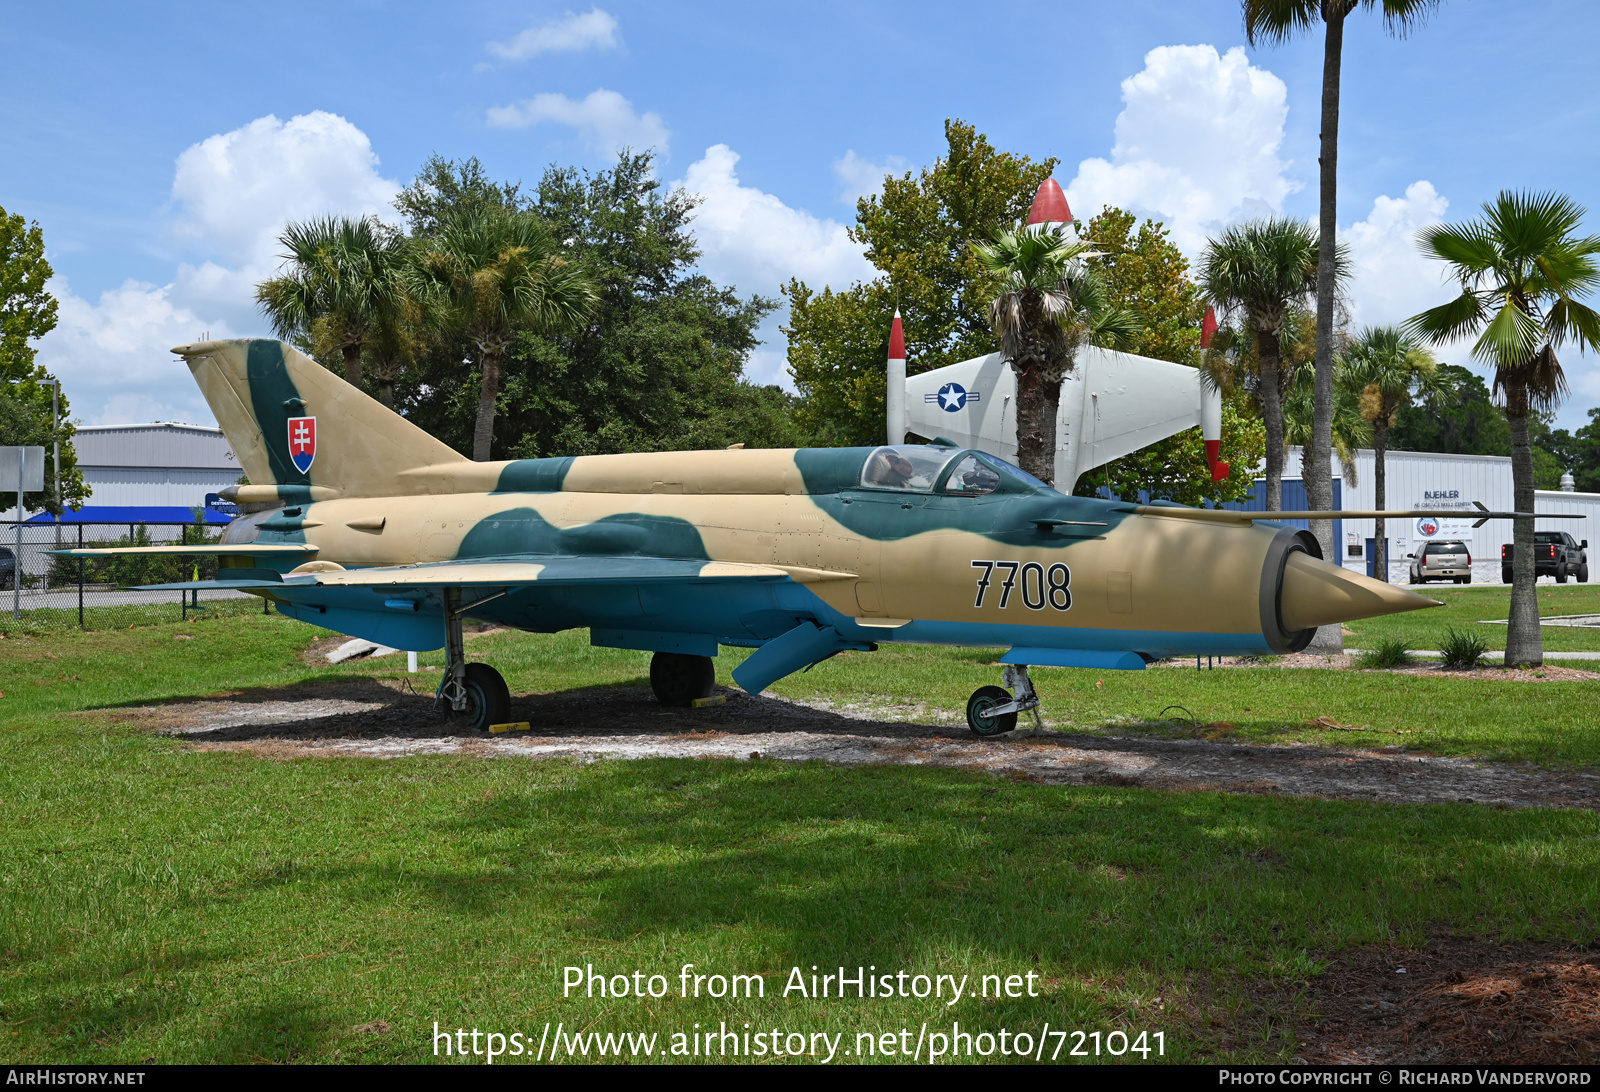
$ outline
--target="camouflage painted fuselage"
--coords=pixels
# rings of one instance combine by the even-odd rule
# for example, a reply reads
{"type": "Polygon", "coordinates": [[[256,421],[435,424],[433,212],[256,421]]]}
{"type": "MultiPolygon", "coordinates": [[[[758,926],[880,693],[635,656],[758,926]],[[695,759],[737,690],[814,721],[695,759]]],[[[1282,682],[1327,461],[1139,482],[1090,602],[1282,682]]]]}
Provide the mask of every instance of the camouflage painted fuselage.
{"type": "MultiPolygon", "coordinates": [[[[587,559],[600,574],[620,578],[635,564],[640,580],[541,586],[537,578],[472,612],[478,617],[533,631],[594,628],[597,644],[714,654],[716,644],[755,645],[808,620],[834,627],[845,639],[1134,652],[1150,657],[1200,653],[1236,654],[1281,651],[1294,639],[1276,626],[1275,583],[1263,571],[1296,533],[1256,526],[1209,526],[1129,512],[1127,505],[1039,491],[1011,481],[984,497],[914,493],[860,487],[866,449],[723,451],[604,456],[467,465],[447,493],[317,501],[242,522],[230,530],[229,541],[304,542],[318,547],[317,559],[352,569],[462,560],[587,559]],[[781,569],[785,579],[682,583],[649,575],[645,559],[736,563],[781,569]],[[1040,526],[1048,518],[1106,526],[1040,526]],[[378,518],[379,529],[351,527],[378,518]]],[[[353,633],[366,620],[341,617],[347,612],[408,613],[403,606],[379,607],[371,590],[322,587],[278,592],[286,613],[353,633]]],[[[437,623],[414,619],[424,632],[407,640],[383,625],[390,644],[437,646],[437,623]]]]}
{"type": "Polygon", "coordinates": [[[759,646],[808,622],[831,632],[836,650],[893,641],[1057,650],[1032,661],[1128,668],[1169,655],[1265,653],[1290,649],[1308,634],[1284,627],[1278,598],[1287,557],[1308,548],[1309,536],[1276,526],[1206,524],[1113,502],[1067,496],[1009,474],[986,496],[863,487],[861,471],[873,449],[730,450],[471,463],[289,348],[259,340],[205,343],[181,348],[253,483],[240,491],[241,500],[272,506],[230,526],[227,543],[315,547],[315,560],[241,554],[224,559],[240,577],[283,577],[277,586],[251,587],[292,617],[403,648],[439,648],[446,588],[469,586],[468,615],[536,632],[588,626],[597,645],[714,655],[719,645],[759,646]],[[301,471],[289,446],[291,420],[318,418],[309,468],[301,471]]]}

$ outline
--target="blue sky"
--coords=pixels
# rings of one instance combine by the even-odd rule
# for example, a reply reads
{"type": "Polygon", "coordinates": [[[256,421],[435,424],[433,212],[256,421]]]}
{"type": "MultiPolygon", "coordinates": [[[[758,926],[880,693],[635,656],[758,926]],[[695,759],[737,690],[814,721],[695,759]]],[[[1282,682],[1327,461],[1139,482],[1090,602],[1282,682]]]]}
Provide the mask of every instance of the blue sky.
{"type": "MultiPolygon", "coordinates": [[[[940,154],[944,118],[967,118],[1003,149],[1062,160],[1056,173],[1082,217],[1109,200],[1165,219],[1191,254],[1217,226],[1267,209],[1314,216],[1321,38],[1268,50],[1245,50],[1236,2],[813,4],[456,3],[37,5],[6,1],[0,11],[0,206],[41,222],[56,273],[63,323],[42,345],[84,422],[163,418],[210,421],[208,411],[164,349],[199,335],[263,333],[248,289],[276,266],[274,238],[287,219],[331,211],[380,211],[429,153],[479,157],[495,176],[534,182],[550,162],[603,168],[621,144],[658,147],[660,177],[704,196],[699,225],[707,272],[746,291],[771,294],[789,274],[842,286],[868,269],[844,234],[856,198],[888,169],[920,168],[940,154]]],[[[1409,242],[1417,226],[1470,216],[1501,187],[1563,190],[1600,214],[1593,121],[1600,75],[1587,56],[1600,16],[1592,4],[1448,0],[1412,38],[1392,40],[1369,13],[1354,15],[1346,38],[1339,222],[1358,259],[1351,303],[1357,323],[1399,319],[1450,294],[1409,242]]],[[[1600,400],[1600,368],[1569,351],[1573,393],[1559,419],[1572,427],[1600,400]]],[[[750,371],[764,381],[782,381],[783,347],[774,318],[750,371]]]]}

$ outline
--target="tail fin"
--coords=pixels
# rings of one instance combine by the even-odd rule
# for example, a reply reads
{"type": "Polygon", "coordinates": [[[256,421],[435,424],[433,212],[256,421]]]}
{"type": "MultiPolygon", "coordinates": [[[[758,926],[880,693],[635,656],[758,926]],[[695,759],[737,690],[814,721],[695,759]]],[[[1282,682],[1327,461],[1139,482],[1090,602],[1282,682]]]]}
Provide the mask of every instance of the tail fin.
{"type": "Polygon", "coordinates": [[[311,487],[310,496],[380,496],[396,492],[397,474],[431,465],[468,462],[463,456],[289,346],[272,339],[235,339],[182,345],[171,351],[184,357],[252,486],[311,487]]]}

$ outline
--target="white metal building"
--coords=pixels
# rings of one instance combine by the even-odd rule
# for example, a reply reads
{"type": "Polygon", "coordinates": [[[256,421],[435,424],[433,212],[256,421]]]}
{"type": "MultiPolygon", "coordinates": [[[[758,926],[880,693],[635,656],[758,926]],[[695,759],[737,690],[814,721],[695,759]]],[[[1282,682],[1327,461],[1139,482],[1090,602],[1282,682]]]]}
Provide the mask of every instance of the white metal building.
{"type": "MultiPolygon", "coordinates": [[[[1390,451],[1386,453],[1386,509],[1464,509],[1478,501],[1496,512],[1514,509],[1510,457],[1390,451]]],[[[1493,520],[1474,530],[1471,520],[1414,518],[1386,520],[1391,582],[1404,583],[1408,578],[1409,562],[1405,556],[1429,539],[1458,539],[1466,543],[1473,558],[1473,582],[1500,582],[1500,546],[1511,541],[1510,521],[1493,520]]],[[[1600,494],[1541,490],[1536,493],[1536,512],[1582,514],[1587,519],[1539,520],[1537,529],[1566,531],[1579,541],[1600,539],[1600,494]]],[[[1366,573],[1373,553],[1374,520],[1342,520],[1341,560],[1345,567],[1366,573]]],[[[1356,455],[1357,481],[1342,481],[1342,509],[1375,510],[1373,451],[1362,449],[1356,455]]],[[[1291,449],[1284,478],[1300,478],[1299,449],[1291,449]]]]}
{"type": "Polygon", "coordinates": [[[73,441],[80,470],[93,490],[87,504],[98,506],[203,506],[206,494],[236,483],[242,472],[220,428],[167,422],[163,423],[79,426],[73,441]]]}

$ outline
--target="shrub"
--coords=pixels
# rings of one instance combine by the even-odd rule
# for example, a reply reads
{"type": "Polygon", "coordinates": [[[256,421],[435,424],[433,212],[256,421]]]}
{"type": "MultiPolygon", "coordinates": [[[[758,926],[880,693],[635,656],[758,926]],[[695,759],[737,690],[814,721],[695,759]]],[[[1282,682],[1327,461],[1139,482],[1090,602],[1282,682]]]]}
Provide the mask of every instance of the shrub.
{"type": "Polygon", "coordinates": [[[1443,656],[1442,663],[1446,669],[1459,670],[1470,670],[1476,668],[1488,649],[1484,641],[1476,634],[1459,631],[1452,627],[1447,630],[1442,647],[1443,656]]]}
{"type": "Polygon", "coordinates": [[[1374,648],[1363,653],[1358,661],[1358,667],[1365,669],[1387,669],[1409,665],[1412,661],[1408,648],[1402,640],[1395,638],[1380,640],[1374,648]]]}

